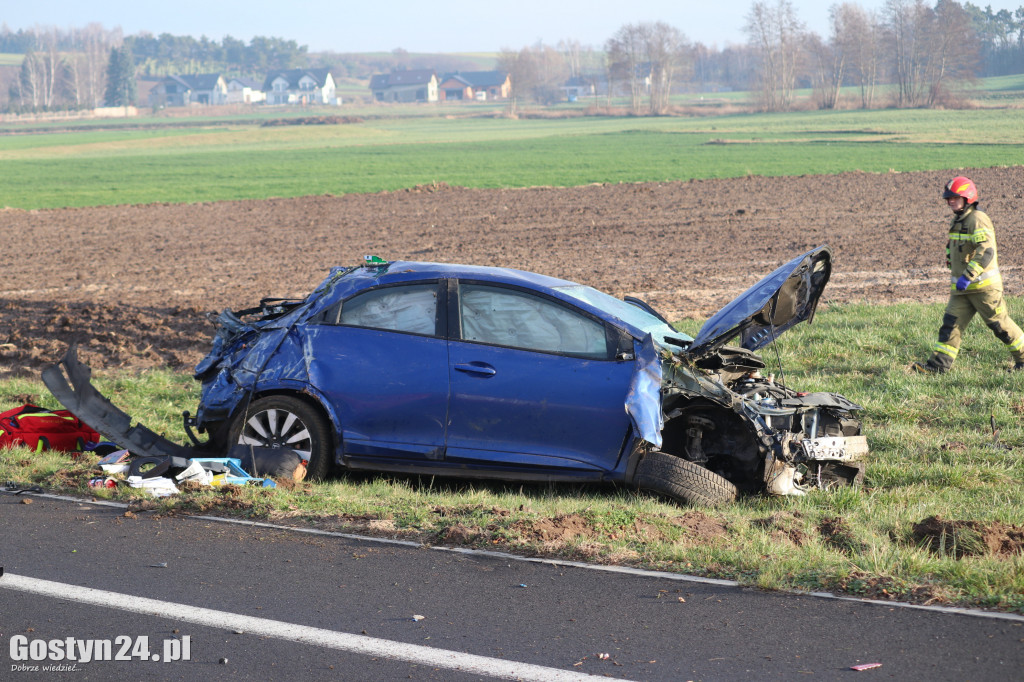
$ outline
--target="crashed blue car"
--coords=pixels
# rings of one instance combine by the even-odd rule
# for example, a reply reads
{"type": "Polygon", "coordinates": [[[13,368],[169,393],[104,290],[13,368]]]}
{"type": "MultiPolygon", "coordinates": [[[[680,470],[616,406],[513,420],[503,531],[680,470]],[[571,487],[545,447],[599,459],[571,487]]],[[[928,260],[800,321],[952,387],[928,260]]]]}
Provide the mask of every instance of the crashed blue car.
{"type": "MultiPolygon", "coordinates": [[[[212,349],[194,371],[203,388],[197,413],[185,417],[196,450],[223,453],[234,445],[289,449],[304,459],[311,478],[322,478],[345,469],[526,481],[618,482],[691,504],[714,505],[734,499],[741,492],[802,495],[810,489],[862,483],[867,448],[854,403],[835,393],[799,393],[774,378],[756,352],[794,324],[811,319],[831,272],[831,251],[820,246],[784,264],[707,321],[694,339],[675,330],[660,314],[638,298],[621,300],[590,287],[543,275],[504,268],[368,259],[362,265],[334,269],[314,291],[302,300],[265,299],[252,309],[221,312],[212,349]]],[[[126,422],[103,431],[111,440],[140,441],[139,434],[109,433],[128,428],[126,422]]]]}

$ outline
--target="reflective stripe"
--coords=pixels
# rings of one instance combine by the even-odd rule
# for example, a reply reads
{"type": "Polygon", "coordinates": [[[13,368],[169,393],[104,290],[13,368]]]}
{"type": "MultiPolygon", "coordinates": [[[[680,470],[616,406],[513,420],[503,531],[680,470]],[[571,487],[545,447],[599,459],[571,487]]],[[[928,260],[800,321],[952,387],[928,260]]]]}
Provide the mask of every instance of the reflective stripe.
{"type": "Polygon", "coordinates": [[[988,230],[983,228],[983,229],[971,233],[951,232],[947,234],[950,241],[967,241],[977,243],[981,243],[988,240],[994,241],[994,235],[988,230]]]}
{"type": "MultiPolygon", "coordinates": [[[[990,286],[998,280],[1001,284],[1001,277],[998,268],[994,268],[980,274],[977,278],[972,279],[966,290],[976,290],[990,286]]],[[[956,284],[959,277],[951,277],[951,290],[956,290],[956,284]]]]}
{"type": "Polygon", "coordinates": [[[27,413],[16,415],[14,418],[19,421],[24,418],[54,418],[75,421],[74,417],[67,416],[44,412],[34,412],[32,413],[27,413]]]}
{"type": "MultiPolygon", "coordinates": [[[[971,282],[967,287],[965,291],[973,292],[990,286],[994,283],[990,281],[983,281],[979,282],[971,282]]],[[[951,284],[951,291],[957,291],[955,282],[951,284]]]]}
{"type": "Polygon", "coordinates": [[[1012,352],[1015,352],[1021,350],[1021,348],[1024,348],[1024,334],[1016,340],[1010,343],[1006,344],[1008,349],[1012,352]]]}
{"type": "Polygon", "coordinates": [[[955,360],[958,354],[959,349],[950,345],[939,342],[933,348],[933,352],[944,354],[955,360]]]}

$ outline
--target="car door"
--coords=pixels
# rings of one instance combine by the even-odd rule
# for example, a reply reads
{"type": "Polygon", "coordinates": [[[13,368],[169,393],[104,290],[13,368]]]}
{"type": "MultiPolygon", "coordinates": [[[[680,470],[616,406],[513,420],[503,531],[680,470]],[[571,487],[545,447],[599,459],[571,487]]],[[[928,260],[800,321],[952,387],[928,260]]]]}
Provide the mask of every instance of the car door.
{"type": "Polygon", "coordinates": [[[437,303],[445,296],[437,281],[371,288],[335,305],[323,315],[323,323],[310,335],[310,379],[317,390],[327,396],[340,424],[345,456],[359,458],[387,458],[391,460],[434,460],[443,458],[444,439],[448,394],[448,353],[444,321],[445,306],[437,303]]]}
{"type": "Polygon", "coordinates": [[[450,306],[450,316],[456,316],[449,352],[451,390],[445,461],[485,464],[498,468],[555,473],[559,470],[598,475],[615,467],[631,425],[624,406],[634,362],[618,360],[605,323],[566,303],[520,288],[462,281],[453,286],[458,298],[450,306]]]}

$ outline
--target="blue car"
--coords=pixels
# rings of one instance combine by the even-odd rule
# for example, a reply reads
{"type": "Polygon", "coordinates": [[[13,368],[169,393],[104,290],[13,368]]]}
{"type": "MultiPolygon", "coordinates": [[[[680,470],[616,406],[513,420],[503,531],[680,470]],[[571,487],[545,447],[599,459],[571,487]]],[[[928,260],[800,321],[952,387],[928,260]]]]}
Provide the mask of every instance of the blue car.
{"type": "MultiPolygon", "coordinates": [[[[384,260],[372,257],[355,267],[336,268],[303,300],[265,299],[252,309],[221,313],[212,349],[194,371],[203,391],[195,416],[185,415],[194,450],[220,454],[239,447],[286,449],[300,455],[311,478],[322,478],[346,469],[527,481],[619,482],[692,504],[713,505],[732,500],[741,492],[804,494],[808,489],[861,483],[867,447],[853,403],[834,393],[800,393],[776,381],[756,352],[792,325],[811,318],[831,271],[831,252],[821,246],[786,263],[708,320],[695,338],[679,332],[641,299],[621,300],[590,287],[544,275],[503,268],[384,260]]],[[[132,450],[158,449],[150,433],[131,433],[127,419],[101,432],[132,450]]],[[[103,400],[94,396],[69,408],[82,418],[103,400]]]]}

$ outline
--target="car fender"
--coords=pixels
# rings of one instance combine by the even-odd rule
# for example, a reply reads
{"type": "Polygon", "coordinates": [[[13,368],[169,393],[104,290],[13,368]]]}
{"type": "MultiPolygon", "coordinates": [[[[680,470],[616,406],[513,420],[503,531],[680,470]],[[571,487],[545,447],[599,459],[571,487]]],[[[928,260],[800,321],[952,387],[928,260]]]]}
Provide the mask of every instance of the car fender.
{"type": "Polygon", "coordinates": [[[662,376],[662,361],[651,334],[647,334],[642,341],[634,341],[634,370],[626,396],[625,408],[631,419],[634,431],[637,436],[651,443],[656,448],[660,448],[662,444],[661,432],[664,424],[661,396],[662,376]]]}

